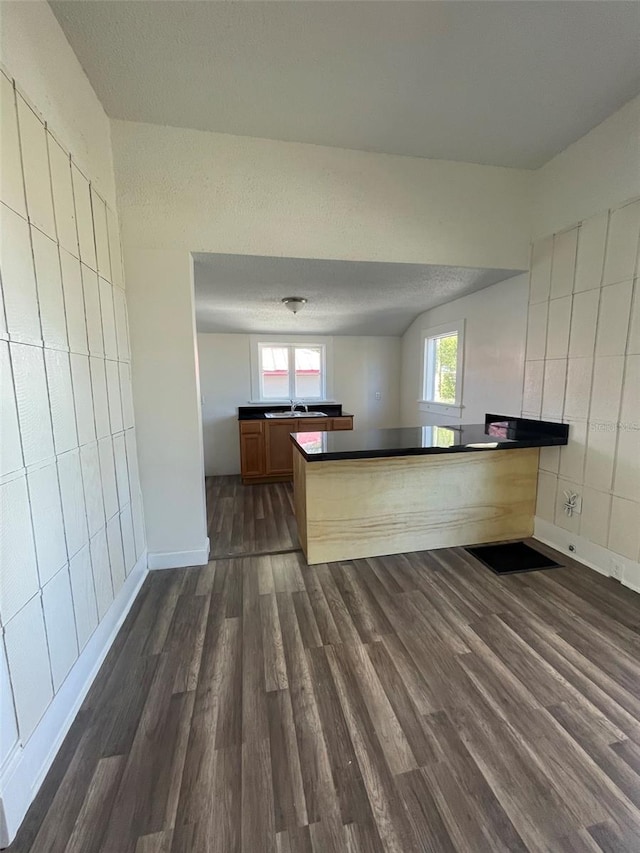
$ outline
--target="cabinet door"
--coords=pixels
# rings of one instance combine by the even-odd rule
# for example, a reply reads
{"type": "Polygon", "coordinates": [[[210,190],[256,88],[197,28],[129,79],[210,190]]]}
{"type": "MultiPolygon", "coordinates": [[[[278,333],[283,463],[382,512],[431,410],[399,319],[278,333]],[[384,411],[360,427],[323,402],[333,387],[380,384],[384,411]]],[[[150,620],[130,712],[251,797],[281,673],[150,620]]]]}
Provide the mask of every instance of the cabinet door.
{"type": "Polygon", "coordinates": [[[293,419],[279,420],[270,421],[266,426],[266,470],[269,475],[293,474],[293,453],[290,433],[298,431],[298,422],[293,419]]]}
{"type": "Polygon", "coordinates": [[[240,421],[240,432],[243,434],[254,433],[258,433],[262,434],[263,430],[264,422],[263,420],[249,420],[245,421],[240,421]]]}
{"type": "Polygon", "coordinates": [[[265,473],[265,451],[264,438],[261,432],[241,433],[241,472],[243,477],[252,477],[263,476],[265,473]]]}
{"type": "Polygon", "coordinates": [[[331,430],[331,418],[319,418],[309,419],[301,418],[298,426],[292,431],[303,432],[322,432],[331,430]]]}
{"type": "Polygon", "coordinates": [[[332,419],[332,430],[353,430],[353,417],[336,417],[332,419]]]}

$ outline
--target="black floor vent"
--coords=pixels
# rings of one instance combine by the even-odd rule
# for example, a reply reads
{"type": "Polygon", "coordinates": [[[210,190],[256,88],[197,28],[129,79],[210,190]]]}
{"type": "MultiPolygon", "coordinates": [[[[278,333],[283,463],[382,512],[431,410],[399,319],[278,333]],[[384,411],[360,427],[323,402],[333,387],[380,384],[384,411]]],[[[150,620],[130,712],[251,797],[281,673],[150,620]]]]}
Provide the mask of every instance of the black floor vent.
{"type": "Polygon", "coordinates": [[[494,545],[471,547],[464,549],[495,573],[500,575],[526,572],[561,567],[558,563],[522,542],[514,542],[494,545]]]}

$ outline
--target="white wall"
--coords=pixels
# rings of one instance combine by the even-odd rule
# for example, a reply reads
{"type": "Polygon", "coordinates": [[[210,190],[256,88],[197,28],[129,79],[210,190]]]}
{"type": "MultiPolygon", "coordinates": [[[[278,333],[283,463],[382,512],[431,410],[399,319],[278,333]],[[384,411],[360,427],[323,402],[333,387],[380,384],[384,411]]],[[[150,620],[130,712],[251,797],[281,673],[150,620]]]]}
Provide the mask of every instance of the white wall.
{"type": "Polygon", "coordinates": [[[569,445],[541,452],[535,534],[566,551],[574,544],[578,556],[606,574],[617,574],[624,583],[640,591],[640,289],[637,278],[640,235],[640,200],[577,223],[573,228],[535,242],[533,247],[523,412],[528,416],[562,420],[570,424],[569,445]],[[569,517],[563,512],[564,491],[577,492],[582,498],[582,512],[569,517]]]}
{"type": "Polygon", "coordinates": [[[400,426],[400,394],[401,338],[389,336],[335,336],[334,341],[334,398],[343,404],[345,412],[353,414],[355,428],[378,428],[400,426]],[[376,400],[375,393],[380,392],[381,400],[376,400]]]}
{"type": "Polygon", "coordinates": [[[204,441],[204,463],[206,476],[238,474],[240,470],[239,445],[237,418],[237,407],[248,403],[251,397],[250,354],[250,336],[245,334],[197,334],[200,387],[202,398],[202,425],[204,441]]]}
{"type": "Polygon", "coordinates": [[[291,257],[389,261],[523,269],[528,263],[529,217],[528,193],[532,172],[519,170],[381,154],[120,121],[113,121],[112,134],[125,246],[156,248],[181,247],[186,250],[291,257]]]}
{"type": "MultiPolygon", "coordinates": [[[[237,407],[248,403],[251,396],[250,369],[250,336],[245,334],[197,334],[203,423],[205,471],[208,476],[216,474],[236,474],[240,472],[237,407]]],[[[336,336],[333,340],[333,390],[327,397],[343,404],[344,411],[353,414],[355,428],[375,428],[399,425],[400,337],[336,336]],[[376,392],[380,392],[381,400],[375,398],[376,392]]]]}
{"type": "Polygon", "coordinates": [[[201,429],[194,336],[188,334],[193,310],[191,252],[219,252],[300,257],[396,261],[495,267],[526,268],[528,255],[528,190],[531,174],[525,171],[384,155],[117,121],[112,126],[119,210],[121,215],[133,351],[134,382],[150,565],[194,564],[206,541],[201,429]]]}
{"type": "Polygon", "coordinates": [[[4,68],[17,80],[55,132],[63,147],[73,152],[75,161],[86,175],[90,175],[94,185],[109,205],[115,209],[115,190],[110,123],[89,82],[47,3],[42,0],[31,0],[31,2],[0,3],[0,56],[4,68]]]}
{"type": "Polygon", "coordinates": [[[114,184],[107,119],[46,2],[2,4],[2,66],[12,77],[0,73],[2,127],[0,177],[0,269],[2,280],[0,307],[0,512],[0,632],[0,846],[4,847],[16,831],[146,573],[145,539],[138,478],[125,295],[118,223],[112,204],[114,184]]]}
{"type": "Polygon", "coordinates": [[[538,170],[533,176],[531,214],[533,240],[569,227],[577,222],[613,207],[640,194],[640,95],[628,103],[582,138],[563,151],[538,170]]]}
{"type": "Polygon", "coordinates": [[[424,313],[415,320],[402,338],[402,423],[407,426],[430,423],[483,423],[485,413],[492,412],[519,415],[521,408],[527,308],[528,276],[520,275],[424,313]],[[420,412],[419,405],[422,357],[422,332],[429,328],[461,319],[465,319],[465,334],[462,409],[462,417],[440,416],[420,412]]]}
{"type": "Polygon", "coordinates": [[[136,425],[140,436],[140,474],[143,493],[150,568],[201,565],[208,561],[202,431],[195,337],[195,319],[193,295],[193,264],[189,253],[177,250],[141,250],[129,252],[125,259],[134,381],[136,425]]]}
{"type": "Polygon", "coordinates": [[[638,315],[640,309],[637,258],[640,223],[640,203],[625,204],[640,193],[640,98],[636,98],[534,174],[532,213],[533,248],[523,411],[570,422],[570,439],[568,447],[542,453],[535,535],[566,552],[573,545],[579,558],[605,574],[617,573],[624,584],[640,590],[640,417],[638,315]],[[582,513],[569,519],[561,509],[563,494],[568,487],[582,495],[582,513]]]}

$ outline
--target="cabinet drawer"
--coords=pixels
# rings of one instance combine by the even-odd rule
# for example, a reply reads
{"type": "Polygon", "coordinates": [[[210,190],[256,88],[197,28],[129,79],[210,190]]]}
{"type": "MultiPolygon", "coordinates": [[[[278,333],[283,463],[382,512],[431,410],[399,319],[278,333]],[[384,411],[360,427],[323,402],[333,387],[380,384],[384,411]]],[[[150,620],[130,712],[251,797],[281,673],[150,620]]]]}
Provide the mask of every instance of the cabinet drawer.
{"type": "Polygon", "coordinates": [[[337,417],[332,419],[332,430],[353,430],[353,418],[349,417],[337,417]]]}
{"type": "Polygon", "coordinates": [[[261,420],[251,420],[249,421],[240,421],[240,430],[241,434],[259,434],[263,432],[263,426],[264,422],[261,420]]]}

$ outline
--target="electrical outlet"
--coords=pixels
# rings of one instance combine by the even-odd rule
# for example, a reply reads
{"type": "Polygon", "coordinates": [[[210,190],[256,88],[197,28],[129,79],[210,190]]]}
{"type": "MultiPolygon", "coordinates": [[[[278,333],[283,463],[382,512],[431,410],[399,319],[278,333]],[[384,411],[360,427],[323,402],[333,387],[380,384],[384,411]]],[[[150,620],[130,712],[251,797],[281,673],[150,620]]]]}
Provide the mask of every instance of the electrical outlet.
{"type": "Polygon", "coordinates": [[[564,503],[563,505],[565,514],[570,517],[574,515],[581,514],[582,504],[582,497],[577,493],[569,489],[564,491],[564,503]]]}
{"type": "Polygon", "coordinates": [[[375,392],[375,399],[377,400],[381,400],[382,397],[381,392],[377,391],[379,392],[375,392]]]}
{"type": "Polygon", "coordinates": [[[611,573],[610,576],[616,580],[621,581],[623,572],[621,563],[616,560],[612,558],[610,561],[610,569],[611,573]]]}

